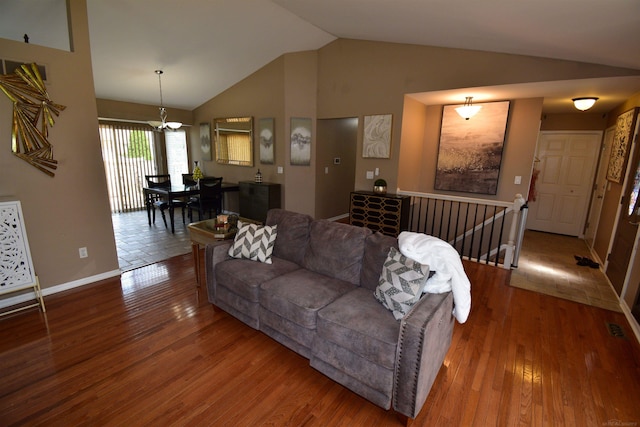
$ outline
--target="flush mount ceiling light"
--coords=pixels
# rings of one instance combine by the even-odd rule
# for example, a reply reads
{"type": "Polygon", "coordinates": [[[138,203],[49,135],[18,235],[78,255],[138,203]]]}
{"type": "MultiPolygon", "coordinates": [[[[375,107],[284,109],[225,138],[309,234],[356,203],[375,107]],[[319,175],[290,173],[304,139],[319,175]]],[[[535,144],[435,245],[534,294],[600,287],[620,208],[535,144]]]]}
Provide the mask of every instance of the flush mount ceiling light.
{"type": "Polygon", "coordinates": [[[585,111],[591,108],[599,98],[595,97],[581,97],[579,98],[573,98],[572,100],[576,109],[583,111],[585,111]]]}
{"type": "Polygon", "coordinates": [[[466,120],[468,120],[472,117],[477,114],[482,107],[477,105],[474,106],[472,103],[472,97],[466,97],[464,105],[460,107],[454,108],[460,116],[466,120]]]}
{"type": "Polygon", "coordinates": [[[148,121],[148,124],[156,130],[163,130],[167,128],[174,130],[178,129],[182,126],[182,122],[167,121],[167,114],[166,110],[163,105],[162,88],[161,80],[162,70],[155,70],[155,72],[158,76],[159,83],[160,101],[160,105],[159,109],[160,115],[160,121],[148,121]]]}

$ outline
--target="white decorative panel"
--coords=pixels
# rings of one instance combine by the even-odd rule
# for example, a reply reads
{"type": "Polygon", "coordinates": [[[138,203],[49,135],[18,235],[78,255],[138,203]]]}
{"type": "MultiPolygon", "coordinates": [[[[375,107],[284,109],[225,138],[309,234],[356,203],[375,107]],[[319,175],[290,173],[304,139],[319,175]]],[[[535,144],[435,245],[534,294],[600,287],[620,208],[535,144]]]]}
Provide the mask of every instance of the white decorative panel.
{"type": "Polygon", "coordinates": [[[37,282],[30,253],[20,202],[13,200],[11,201],[0,201],[0,293],[16,289],[31,287],[37,282]]]}

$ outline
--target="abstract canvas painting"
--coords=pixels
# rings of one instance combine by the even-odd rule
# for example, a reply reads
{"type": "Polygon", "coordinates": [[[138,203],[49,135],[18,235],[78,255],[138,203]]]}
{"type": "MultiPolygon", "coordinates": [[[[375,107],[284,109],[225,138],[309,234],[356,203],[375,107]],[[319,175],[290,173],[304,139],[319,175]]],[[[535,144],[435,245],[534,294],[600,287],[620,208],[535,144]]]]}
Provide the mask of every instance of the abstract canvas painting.
{"type": "Polygon", "coordinates": [[[311,138],[312,134],[311,129],[311,118],[291,118],[291,159],[290,161],[291,165],[299,165],[306,166],[310,165],[311,153],[311,138]]]}
{"type": "Polygon", "coordinates": [[[372,115],[364,117],[363,155],[364,158],[390,158],[391,129],[392,127],[392,114],[385,115],[372,115]]]}
{"type": "Polygon", "coordinates": [[[474,104],[482,107],[478,113],[469,120],[464,119],[455,111],[456,105],[448,105],[444,107],[441,130],[434,189],[493,195],[497,194],[498,181],[509,109],[509,101],[494,102],[474,104]]]}
{"type": "Polygon", "coordinates": [[[212,159],[211,146],[211,140],[210,123],[200,123],[200,138],[201,156],[202,160],[210,161],[212,159]]]}
{"type": "Polygon", "coordinates": [[[607,180],[612,181],[617,183],[621,183],[624,175],[630,139],[633,137],[633,131],[637,109],[633,108],[617,117],[615,132],[607,172],[607,180]]]}
{"type": "Polygon", "coordinates": [[[259,127],[258,131],[260,152],[260,162],[263,164],[274,164],[274,118],[264,118],[259,120],[259,127]]]}

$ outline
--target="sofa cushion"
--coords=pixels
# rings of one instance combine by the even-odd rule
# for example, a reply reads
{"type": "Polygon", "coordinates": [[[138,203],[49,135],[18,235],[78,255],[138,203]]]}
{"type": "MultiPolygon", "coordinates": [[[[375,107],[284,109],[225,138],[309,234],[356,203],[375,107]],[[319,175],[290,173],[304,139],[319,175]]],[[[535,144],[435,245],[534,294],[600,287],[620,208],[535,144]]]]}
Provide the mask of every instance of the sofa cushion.
{"type": "Polygon", "coordinates": [[[273,255],[280,258],[300,264],[302,264],[309,237],[310,224],[314,220],[311,216],[304,214],[292,212],[281,209],[270,209],[267,214],[266,225],[278,225],[278,237],[274,245],[273,255]]]}
{"type": "Polygon", "coordinates": [[[325,220],[314,220],[311,225],[310,237],[308,246],[304,256],[303,267],[309,270],[349,282],[355,285],[359,285],[360,279],[361,265],[363,257],[365,239],[373,232],[369,229],[325,220]]]}
{"type": "Polygon", "coordinates": [[[272,264],[258,263],[253,261],[242,259],[231,259],[218,263],[216,267],[215,273],[217,285],[229,289],[234,293],[250,301],[259,302],[259,285],[280,275],[285,274],[300,268],[300,266],[292,262],[273,257],[272,264]]]}
{"type": "Polygon", "coordinates": [[[342,295],[354,289],[354,285],[344,281],[303,269],[299,269],[287,274],[279,276],[262,284],[260,288],[260,305],[266,309],[286,319],[311,330],[316,327],[316,316],[318,311],[342,295]]]}
{"type": "Polygon", "coordinates": [[[391,247],[398,248],[398,242],[396,238],[391,236],[385,235],[379,232],[369,235],[365,241],[365,245],[360,282],[360,286],[364,287],[374,292],[379,283],[380,274],[388,254],[391,247]]]}
{"type": "Polygon", "coordinates": [[[383,366],[388,369],[394,369],[395,359],[400,326],[400,322],[396,321],[391,312],[381,305],[374,297],[370,290],[359,287],[339,298],[318,312],[318,316],[316,328],[318,336],[334,343],[376,364],[383,366]]]}
{"type": "Polygon", "coordinates": [[[375,298],[393,313],[394,317],[398,320],[402,318],[421,297],[429,275],[429,266],[420,263],[404,256],[397,249],[392,247],[390,250],[380,275],[379,284],[374,292],[375,298]]]}
{"type": "Polygon", "coordinates": [[[271,257],[277,234],[277,225],[271,226],[263,226],[251,223],[249,224],[243,224],[239,221],[239,229],[234,239],[234,243],[229,247],[228,255],[234,258],[240,258],[263,262],[268,264],[272,263],[271,257]]]}

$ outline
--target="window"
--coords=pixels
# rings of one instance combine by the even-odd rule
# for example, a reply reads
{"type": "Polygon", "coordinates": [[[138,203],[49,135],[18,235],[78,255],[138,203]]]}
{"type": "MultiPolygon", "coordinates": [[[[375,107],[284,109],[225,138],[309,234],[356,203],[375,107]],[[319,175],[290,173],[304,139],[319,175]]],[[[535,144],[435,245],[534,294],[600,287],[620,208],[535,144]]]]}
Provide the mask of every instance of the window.
{"type": "Polygon", "coordinates": [[[154,133],[148,126],[126,123],[100,123],[99,128],[103,158],[108,188],[111,212],[125,212],[145,208],[143,190],[145,175],[156,174],[157,170],[155,151],[154,133]]]}
{"type": "Polygon", "coordinates": [[[168,131],[164,133],[165,139],[167,168],[168,172],[165,171],[161,145],[157,144],[160,133],[155,132],[148,126],[144,124],[117,122],[101,122],[99,128],[103,158],[108,188],[111,212],[116,213],[144,209],[145,205],[144,194],[142,189],[146,184],[144,175],[150,175],[166,173],[170,173],[172,183],[182,183],[182,174],[188,172],[188,161],[186,135],[185,130],[168,131]]]}
{"type": "Polygon", "coordinates": [[[167,164],[168,173],[171,175],[171,183],[182,183],[182,175],[189,172],[186,136],[185,131],[180,129],[175,131],[169,131],[165,132],[165,140],[167,164]]]}

